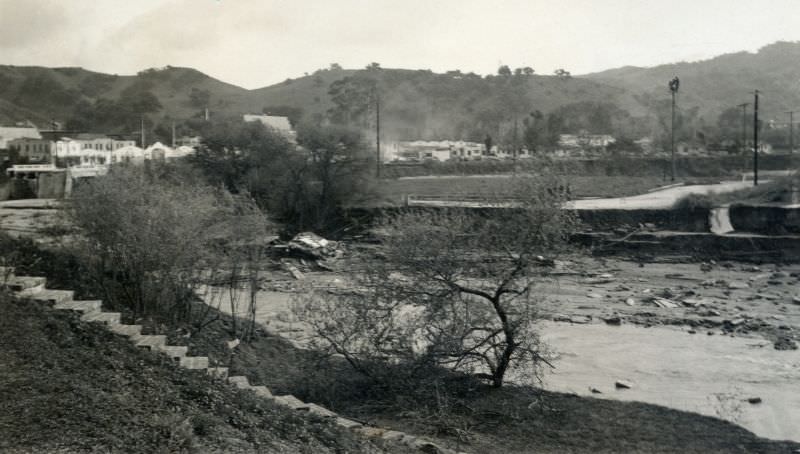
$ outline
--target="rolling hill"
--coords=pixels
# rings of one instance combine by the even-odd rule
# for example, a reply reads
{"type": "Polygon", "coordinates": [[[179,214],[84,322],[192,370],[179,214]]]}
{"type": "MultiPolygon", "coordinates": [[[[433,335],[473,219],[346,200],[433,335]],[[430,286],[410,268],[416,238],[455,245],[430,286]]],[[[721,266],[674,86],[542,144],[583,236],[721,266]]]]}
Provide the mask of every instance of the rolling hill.
{"type": "MultiPolygon", "coordinates": [[[[345,79],[353,83],[377,76],[380,81],[383,126],[388,139],[410,139],[457,138],[478,140],[487,132],[500,132],[536,111],[547,113],[569,106],[575,111],[598,105],[612,106],[620,111],[620,122],[626,122],[633,134],[645,134],[652,125],[656,107],[670,98],[666,82],[677,74],[682,80],[679,103],[681,110],[695,112],[695,119],[706,125],[715,125],[719,114],[724,110],[752,100],[752,91],[757,87],[763,94],[761,107],[764,119],[781,119],[785,111],[800,105],[800,43],[779,42],[766,46],[755,53],[739,52],[697,62],[667,64],[649,68],[623,67],[581,76],[565,77],[539,75],[481,76],[454,71],[438,74],[425,70],[385,69],[373,74],[366,70],[327,69],[267,87],[248,90],[217,80],[191,68],[170,67],[146,70],[134,75],[109,75],[76,68],[56,68],[0,66],[0,123],[9,124],[28,120],[44,128],[53,119],[63,122],[79,119],[73,124],[82,129],[101,129],[108,132],[129,132],[135,130],[143,113],[154,126],[201,116],[206,106],[214,118],[284,108],[301,108],[305,116],[324,115],[334,106],[329,91],[332,83],[345,79]]],[[[371,113],[365,110],[361,123],[366,127],[371,124],[371,113]]]]}

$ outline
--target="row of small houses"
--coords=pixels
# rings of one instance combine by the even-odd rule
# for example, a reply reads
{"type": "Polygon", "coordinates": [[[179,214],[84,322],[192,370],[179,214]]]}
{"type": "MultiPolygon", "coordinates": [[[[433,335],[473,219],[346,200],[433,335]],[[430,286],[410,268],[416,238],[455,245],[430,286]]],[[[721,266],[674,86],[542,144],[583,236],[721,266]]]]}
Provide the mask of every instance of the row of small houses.
{"type": "Polygon", "coordinates": [[[5,173],[11,180],[0,186],[0,199],[36,197],[43,198],[60,198],[68,194],[74,181],[81,178],[98,176],[107,173],[109,166],[120,163],[142,164],[148,160],[171,160],[193,154],[200,138],[181,138],[177,147],[170,147],[158,142],[145,148],[138,147],[134,141],[97,134],[72,134],[65,136],[63,131],[40,131],[31,127],[0,127],[0,150],[4,156],[5,173]]]}
{"type": "MultiPolygon", "coordinates": [[[[381,146],[381,157],[384,162],[401,162],[498,159],[523,159],[532,157],[533,153],[524,147],[516,151],[492,145],[488,150],[485,144],[476,142],[443,140],[435,141],[399,141],[386,143],[381,146]]],[[[559,136],[558,146],[550,152],[551,156],[559,158],[568,158],[591,157],[606,151],[608,147],[617,142],[613,136],[605,134],[563,134],[559,136]]],[[[699,143],[680,141],[675,144],[676,154],[683,156],[704,156],[728,153],[739,148],[734,142],[707,146],[699,143]]],[[[649,137],[634,141],[638,153],[645,155],[652,155],[656,153],[653,142],[649,137]]],[[[769,143],[759,143],[759,152],[769,154],[774,151],[769,143]]]]}
{"type": "MultiPolygon", "coordinates": [[[[420,161],[433,160],[437,161],[458,160],[496,159],[522,159],[532,157],[533,153],[524,147],[515,150],[493,145],[488,149],[486,144],[477,142],[444,140],[436,141],[404,141],[390,142],[382,146],[381,153],[384,162],[403,161],[420,161]]],[[[614,136],[606,135],[576,135],[562,134],[559,139],[559,149],[554,153],[567,155],[573,153],[577,149],[602,149],[615,142],[614,136]]]]}
{"type": "Polygon", "coordinates": [[[132,162],[139,163],[151,159],[170,159],[189,155],[195,151],[192,146],[182,145],[173,148],[158,142],[143,149],[137,146],[135,141],[118,139],[96,134],[79,134],[73,137],[61,137],[56,140],[50,140],[42,138],[19,138],[6,141],[5,148],[11,153],[15,154],[17,160],[29,163],[51,163],[56,164],[60,167],[68,167],[82,165],[106,165],[124,162],[132,162]]]}

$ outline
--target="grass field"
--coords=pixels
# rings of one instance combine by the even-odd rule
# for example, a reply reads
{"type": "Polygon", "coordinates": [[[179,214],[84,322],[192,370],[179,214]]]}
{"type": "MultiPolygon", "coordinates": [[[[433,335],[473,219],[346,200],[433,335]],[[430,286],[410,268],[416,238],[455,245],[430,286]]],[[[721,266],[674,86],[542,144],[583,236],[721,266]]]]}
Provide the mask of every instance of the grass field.
{"type": "MultiPolygon", "coordinates": [[[[378,188],[381,200],[398,204],[403,203],[405,196],[410,194],[417,195],[479,195],[483,194],[492,195],[503,195],[509,186],[511,179],[509,175],[490,175],[488,176],[458,176],[424,177],[388,180],[383,180],[378,188]]],[[[565,181],[569,186],[573,197],[622,197],[640,194],[670,183],[650,177],[600,176],[565,176],[565,181]]]]}

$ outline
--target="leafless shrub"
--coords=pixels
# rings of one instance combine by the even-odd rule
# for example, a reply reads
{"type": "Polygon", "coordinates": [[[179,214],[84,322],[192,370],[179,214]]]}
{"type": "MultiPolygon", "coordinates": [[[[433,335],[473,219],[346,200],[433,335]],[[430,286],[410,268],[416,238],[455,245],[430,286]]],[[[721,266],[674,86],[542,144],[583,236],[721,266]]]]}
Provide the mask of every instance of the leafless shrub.
{"type": "Polygon", "coordinates": [[[515,368],[520,379],[537,379],[540,365],[546,363],[536,327],[538,317],[536,284],[547,277],[553,258],[566,249],[568,237],[577,224],[574,214],[561,208],[566,195],[557,181],[549,178],[527,178],[512,181],[513,201],[487,201],[487,209],[480,211],[462,209],[405,212],[389,218],[379,227],[387,234],[384,241],[386,261],[370,267],[356,278],[361,290],[341,295],[312,295],[296,307],[297,315],[313,328],[317,345],[343,357],[359,372],[380,381],[382,363],[403,364],[410,373],[419,369],[442,367],[488,380],[495,387],[501,387],[508,371],[515,368]]]}

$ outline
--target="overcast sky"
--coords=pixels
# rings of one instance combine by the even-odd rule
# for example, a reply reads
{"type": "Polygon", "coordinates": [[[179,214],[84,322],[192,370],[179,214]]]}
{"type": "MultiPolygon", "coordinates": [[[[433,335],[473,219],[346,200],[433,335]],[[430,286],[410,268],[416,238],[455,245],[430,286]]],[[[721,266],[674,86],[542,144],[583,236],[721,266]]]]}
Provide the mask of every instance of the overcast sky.
{"type": "Polygon", "coordinates": [[[105,73],[132,74],[142,69],[169,65],[192,67],[227,82],[248,88],[266,86],[337,62],[346,68],[360,68],[373,61],[390,68],[430,69],[439,72],[455,69],[483,74],[495,72],[499,65],[532,67],[539,73],[549,74],[561,67],[577,75],[625,65],[648,66],[685,60],[692,61],[734,51],[752,51],[778,40],[800,41],[800,0],[493,0],[61,0],[0,0],[0,64],[56,66],[80,66],[105,73]]]}

